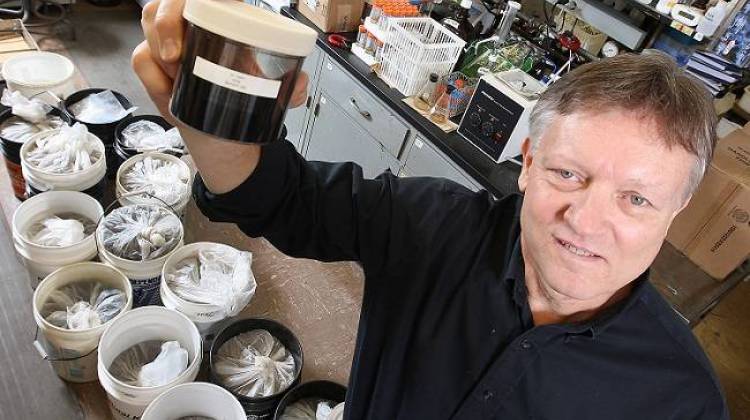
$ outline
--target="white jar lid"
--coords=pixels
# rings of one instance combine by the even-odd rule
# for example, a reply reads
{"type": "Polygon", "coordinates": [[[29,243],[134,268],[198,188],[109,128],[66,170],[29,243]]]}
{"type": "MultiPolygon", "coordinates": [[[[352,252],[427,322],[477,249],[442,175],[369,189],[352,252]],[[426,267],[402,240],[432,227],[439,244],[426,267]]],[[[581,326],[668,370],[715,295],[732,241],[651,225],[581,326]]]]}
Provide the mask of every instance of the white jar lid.
{"type": "Polygon", "coordinates": [[[183,17],[190,22],[208,31],[235,41],[262,49],[287,55],[303,57],[309,55],[313,50],[317,36],[317,32],[305,25],[276,13],[253,6],[238,0],[187,0],[183,13],[183,17]]]}

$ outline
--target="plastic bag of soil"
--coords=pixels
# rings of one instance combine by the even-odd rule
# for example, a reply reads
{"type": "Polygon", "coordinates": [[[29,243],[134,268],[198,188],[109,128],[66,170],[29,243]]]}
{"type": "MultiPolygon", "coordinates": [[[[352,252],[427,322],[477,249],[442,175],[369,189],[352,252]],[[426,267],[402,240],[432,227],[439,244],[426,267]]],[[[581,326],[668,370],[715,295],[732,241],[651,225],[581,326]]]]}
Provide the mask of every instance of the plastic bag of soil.
{"type": "Polygon", "coordinates": [[[112,91],[106,90],[98,93],[89,95],[77,102],[69,106],[70,111],[78,121],[93,124],[106,124],[118,121],[124,118],[129,114],[137,109],[137,107],[125,109],[112,91]]]}
{"type": "Polygon", "coordinates": [[[101,139],[88,135],[87,126],[77,123],[73,126],[61,125],[60,132],[38,139],[35,146],[28,152],[27,159],[29,163],[41,170],[54,173],[73,173],[85,170],[102,158],[100,148],[101,139]]]}
{"type": "Polygon", "coordinates": [[[189,181],[190,174],[184,170],[184,167],[166,160],[146,156],[123,173],[120,181],[127,192],[145,192],[141,197],[150,202],[158,201],[154,197],[160,200],[167,205],[175,205],[188,195],[190,190],[189,181]]]}
{"type": "Polygon", "coordinates": [[[77,214],[64,213],[64,214],[44,216],[30,226],[26,234],[27,239],[37,245],[59,247],[68,246],[79,242],[89,235],[93,233],[96,227],[95,222],[77,214]]]}
{"type": "Polygon", "coordinates": [[[47,115],[47,117],[38,123],[32,123],[27,121],[20,117],[16,116],[11,117],[3,122],[0,126],[0,137],[18,143],[23,144],[36,134],[60,128],[64,124],[62,119],[56,116],[47,115]]]}
{"type": "Polygon", "coordinates": [[[140,152],[153,151],[175,151],[182,152],[185,148],[180,134],[176,127],[166,131],[162,126],[152,121],[144,120],[140,120],[128,125],[122,132],[121,136],[123,140],[123,144],[127,147],[135,149],[140,152]]]}
{"type": "MultiPolygon", "coordinates": [[[[338,405],[333,401],[316,398],[306,398],[295,402],[286,407],[279,419],[282,420],[335,420],[332,416],[334,408],[333,407],[338,405]]],[[[343,406],[343,403],[338,404],[343,406]]]]}
{"type": "Polygon", "coordinates": [[[189,357],[187,350],[183,349],[178,341],[170,341],[164,342],[156,340],[140,342],[124,351],[114,359],[109,369],[110,373],[119,380],[129,385],[141,387],[151,387],[165,385],[177,377],[187,369],[189,357]]]}
{"type": "Polygon", "coordinates": [[[216,249],[205,249],[199,251],[197,258],[188,258],[178,263],[174,270],[166,273],[166,280],[170,290],[182,298],[191,302],[203,304],[212,304],[224,308],[227,317],[235,316],[245,307],[255,293],[256,283],[251,267],[252,261],[252,254],[229,247],[223,247],[216,249]]]}
{"type": "Polygon", "coordinates": [[[179,245],[183,232],[181,221],[176,215],[164,207],[150,204],[136,204],[122,207],[114,210],[104,218],[99,228],[102,232],[98,234],[104,248],[110,253],[121,258],[134,261],[143,261],[158,258],[169,253],[179,245]]]}
{"type": "Polygon", "coordinates": [[[58,327],[73,330],[80,330],[94,328],[107,322],[120,313],[127,303],[127,297],[124,291],[114,288],[106,287],[100,283],[92,281],[70,284],[52,292],[42,307],[41,315],[50,323],[58,327]]]}
{"type": "Polygon", "coordinates": [[[266,397],[277,393],[289,387],[295,379],[295,362],[292,355],[281,342],[267,331],[262,329],[258,329],[243,333],[231,338],[220,347],[214,365],[214,373],[223,385],[237,393],[253,398],[266,397]]]}
{"type": "Polygon", "coordinates": [[[31,123],[39,123],[45,120],[48,113],[52,110],[53,107],[37,99],[28,99],[21,93],[17,91],[11,93],[8,89],[4,89],[0,101],[4,105],[12,108],[11,113],[31,123]]]}

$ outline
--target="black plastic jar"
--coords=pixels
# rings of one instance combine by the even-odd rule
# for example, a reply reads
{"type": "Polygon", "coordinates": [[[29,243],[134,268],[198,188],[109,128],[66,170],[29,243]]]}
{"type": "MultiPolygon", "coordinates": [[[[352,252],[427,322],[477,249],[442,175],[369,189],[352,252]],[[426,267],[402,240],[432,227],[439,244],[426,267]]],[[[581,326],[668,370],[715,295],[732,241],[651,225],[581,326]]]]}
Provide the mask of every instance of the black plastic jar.
{"type": "Polygon", "coordinates": [[[337,404],[345,401],[347,388],[337,383],[325,380],[318,380],[301,384],[288,392],[280,402],[275,412],[274,420],[281,420],[285,410],[296,402],[307,398],[331,401],[337,404]]]}
{"type": "MultiPolygon", "coordinates": [[[[140,121],[147,121],[155,123],[162,127],[165,131],[173,128],[163,117],[156,115],[139,115],[126,118],[120,121],[116,128],[114,133],[115,137],[114,147],[114,151],[117,157],[117,164],[118,168],[128,159],[144,152],[131,147],[127,146],[122,134],[130,125],[140,121]]],[[[151,151],[156,151],[173,155],[177,157],[183,156],[185,149],[180,147],[181,151],[175,150],[148,150],[151,151]]]]}
{"type": "MultiPolygon", "coordinates": [[[[71,110],[71,106],[79,102],[90,95],[97,94],[110,89],[98,88],[90,88],[75,92],[62,101],[62,110],[68,119],[70,125],[79,122],[87,126],[88,131],[101,139],[105,146],[105,151],[107,163],[107,177],[114,180],[119,164],[119,160],[114,149],[115,133],[115,129],[120,122],[125,118],[132,117],[132,112],[121,119],[106,123],[91,123],[84,121],[78,120],[71,110]]],[[[125,109],[132,108],[132,103],[125,96],[118,92],[112,91],[115,97],[125,109]]]]}
{"type": "Polygon", "coordinates": [[[170,106],[170,113],[183,124],[218,138],[247,143],[266,143],[276,140],[279,136],[288,104],[304,59],[313,49],[318,34],[311,28],[275,13],[236,0],[187,0],[183,15],[188,22],[180,69],[176,78],[170,106]]]}
{"type": "Polygon", "coordinates": [[[234,321],[226,325],[222,330],[218,332],[212,343],[209,358],[210,381],[228,390],[239,400],[249,419],[262,420],[272,420],[277,407],[282,398],[292,389],[300,383],[304,357],[301,344],[295,335],[283,325],[270,319],[254,318],[247,318],[234,321]],[[214,367],[219,349],[230,339],[242,333],[259,329],[264,329],[281,342],[291,354],[295,363],[295,377],[292,383],[286,388],[273,395],[265,397],[249,397],[226,387],[215,373],[214,367]]]}

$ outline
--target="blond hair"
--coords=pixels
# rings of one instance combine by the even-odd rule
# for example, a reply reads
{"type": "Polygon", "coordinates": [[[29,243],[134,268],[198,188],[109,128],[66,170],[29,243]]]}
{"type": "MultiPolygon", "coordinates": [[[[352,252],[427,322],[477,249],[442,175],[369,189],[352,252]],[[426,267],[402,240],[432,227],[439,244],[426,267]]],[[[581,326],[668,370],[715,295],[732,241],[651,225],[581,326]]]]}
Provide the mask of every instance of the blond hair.
{"type": "Polygon", "coordinates": [[[696,164],[688,181],[687,196],[693,193],[700,182],[711,159],[716,139],[716,117],[711,96],[702,84],[679,68],[671,57],[658,51],[649,50],[640,55],[624,54],[581,66],[563,77],[544,92],[532,112],[530,118],[530,133],[533,151],[538,148],[541,137],[552,120],[557,116],[583,112],[617,109],[636,112],[654,122],[662,142],[669,148],[677,146],[682,148],[696,157],[696,164]]]}

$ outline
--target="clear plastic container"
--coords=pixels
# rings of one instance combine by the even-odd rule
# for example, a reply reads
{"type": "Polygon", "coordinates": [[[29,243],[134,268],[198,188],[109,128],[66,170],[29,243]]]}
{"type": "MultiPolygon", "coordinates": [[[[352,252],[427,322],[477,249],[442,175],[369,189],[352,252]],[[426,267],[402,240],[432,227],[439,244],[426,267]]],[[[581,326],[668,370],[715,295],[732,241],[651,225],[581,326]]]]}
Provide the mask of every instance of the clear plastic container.
{"type": "Polygon", "coordinates": [[[269,143],[279,137],[288,104],[304,59],[313,49],[318,34],[311,28],[272,12],[234,0],[187,0],[183,14],[188,23],[181,65],[175,83],[170,108],[172,115],[184,125],[222,139],[248,143],[269,143]]]}
{"type": "Polygon", "coordinates": [[[356,43],[359,47],[364,49],[365,47],[367,36],[367,31],[364,25],[360,25],[358,29],[358,34],[356,43]]]}

